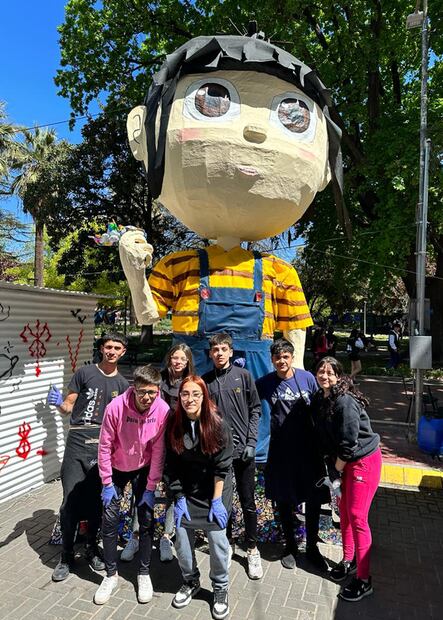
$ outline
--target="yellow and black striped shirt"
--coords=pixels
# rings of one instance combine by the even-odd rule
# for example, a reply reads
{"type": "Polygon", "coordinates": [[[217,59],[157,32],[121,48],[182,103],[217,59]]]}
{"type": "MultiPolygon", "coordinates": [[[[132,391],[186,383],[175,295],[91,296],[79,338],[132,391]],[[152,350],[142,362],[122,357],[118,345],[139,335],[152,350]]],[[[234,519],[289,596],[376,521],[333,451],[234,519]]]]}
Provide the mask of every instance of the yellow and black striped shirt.
{"type": "MultiPolygon", "coordinates": [[[[188,250],[170,254],[159,261],[154,268],[149,278],[149,284],[161,318],[165,316],[168,311],[172,309],[172,327],[175,334],[196,335],[198,328],[199,287],[200,279],[200,263],[197,250],[188,250]]],[[[274,256],[265,253],[262,258],[263,272],[263,290],[265,297],[265,315],[262,338],[273,339],[275,329],[281,331],[307,327],[313,324],[297,272],[290,264],[274,256]]],[[[209,286],[253,289],[253,279],[254,257],[252,252],[237,246],[228,251],[217,245],[207,247],[209,266],[209,286]]]]}

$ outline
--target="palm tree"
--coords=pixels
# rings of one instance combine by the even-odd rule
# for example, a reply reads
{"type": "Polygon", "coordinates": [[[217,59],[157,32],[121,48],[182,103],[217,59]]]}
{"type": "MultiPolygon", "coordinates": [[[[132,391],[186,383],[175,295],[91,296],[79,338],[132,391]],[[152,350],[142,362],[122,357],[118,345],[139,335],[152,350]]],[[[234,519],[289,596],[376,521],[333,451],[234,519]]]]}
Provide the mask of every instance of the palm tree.
{"type": "Polygon", "coordinates": [[[4,101],[0,101],[0,194],[6,195],[9,193],[8,188],[9,164],[10,156],[11,152],[14,148],[14,144],[20,128],[7,121],[6,108],[4,101]]]}
{"type": "Polygon", "coordinates": [[[9,163],[13,179],[10,186],[11,192],[17,195],[21,199],[24,212],[30,214],[34,220],[35,236],[34,284],[39,287],[44,285],[43,263],[44,259],[44,245],[43,236],[45,219],[57,213],[58,203],[58,197],[61,189],[60,184],[60,171],[66,159],[71,146],[65,141],[57,141],[56,134],[53,130],[35,128],[31,131],[27,130],[22,130],[22,140],[16,143],[13,150],[10,154],[9,163]]]}

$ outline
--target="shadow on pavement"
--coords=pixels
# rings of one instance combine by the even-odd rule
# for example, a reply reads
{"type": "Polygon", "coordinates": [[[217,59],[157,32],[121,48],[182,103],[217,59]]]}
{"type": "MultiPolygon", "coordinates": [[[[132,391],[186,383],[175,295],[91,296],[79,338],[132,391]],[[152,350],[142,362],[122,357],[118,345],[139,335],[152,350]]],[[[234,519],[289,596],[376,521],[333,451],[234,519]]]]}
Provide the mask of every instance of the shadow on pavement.
{"type": "Polygon", "coordinates": [[[338,620],[350,620],[356,618],[374,619],[424,620],[441,618],[443,613],[443,492],[426,489],[417,491],[388,488],[379,488],[371,510],[370,521],[373,538],[371,569],[374,593],[358,602],[350,603],[338,598],[334,618],[338,620]]]}

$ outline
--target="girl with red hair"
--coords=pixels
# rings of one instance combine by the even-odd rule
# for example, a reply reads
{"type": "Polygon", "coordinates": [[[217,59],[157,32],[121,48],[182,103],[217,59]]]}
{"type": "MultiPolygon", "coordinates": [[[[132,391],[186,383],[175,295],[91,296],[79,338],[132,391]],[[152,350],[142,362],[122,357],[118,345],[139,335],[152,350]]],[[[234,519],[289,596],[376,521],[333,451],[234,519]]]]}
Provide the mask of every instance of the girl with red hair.
{"type": "Polygon", "coordinates": [[[210,575],[214,592],[213,617],[217,620],[221,620],[228,615],[228,580],[229,542],[226,536],[226,527],[232,504],[232,460],[233,450],[230,430],[218,412],[215,404],[210,400],[206,385],[200,377],[192,375],[186,377],[180,385],[177,407],[170,420],[167,436],[166,478],[169,489],[175,500],[174,514],[176,529],[176,552],[184,582],[172,601],[173,606],[180,609],[188,605],[200,588],[200,575],[196,562],[194,547],[196,529],[205,531],[209,541],[210,575]]]}

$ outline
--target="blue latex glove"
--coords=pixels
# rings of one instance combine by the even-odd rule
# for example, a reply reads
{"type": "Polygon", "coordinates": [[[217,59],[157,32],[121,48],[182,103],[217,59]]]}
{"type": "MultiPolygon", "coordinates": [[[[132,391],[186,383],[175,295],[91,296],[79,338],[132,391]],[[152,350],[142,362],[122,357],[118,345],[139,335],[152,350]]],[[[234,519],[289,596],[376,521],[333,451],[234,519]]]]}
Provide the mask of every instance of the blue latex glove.
{"type": "Polygon", "coordinates": [[[145,504],[147,505],[149,509],[154,510],[155,500],[155,492],[151,490],[145,490],[141,499],[138,505],[139,506],[145,504]]]}
{"type": "Polygon", "coordinates": [[[181,527],[181,523],[183,516],[190,522],[191,520],[188,509],[186,500],[187,499],[183,496],[176,500],[174,510],[174,519],[176,528],[181,527]]]}
{"type": "Polygon", "coordinates": [[[118,497],[117,493],[113,484],[112,484],[108,486],[103,486],[101,494],[101,498],[104,506],[106,509],[110,504],[113,498],[118,499],[118,497]]]}
{"type": "Polygon", "coordinates": [[[243,451],[241,458],[243,462],[249,462],[255,459],[256,453],[256,452],[255,448],[250,446],[246,446],[243,451]]]}
{"type": "Polygon", "coordinates": [[[227,525],[228,519],[228,514],[224,505],[221,497],[211,500],[211,507],[208,516],[209,523],[210,522],[216,521],[220,528],[225,529],[227,525]]]}
{"type": "Polygon", "coordinates": [[[54,385],[52,385],[49,391],[47,398],[47,404],[59,407],[63,402],[63,396],[60,390],[54,385]]]}

